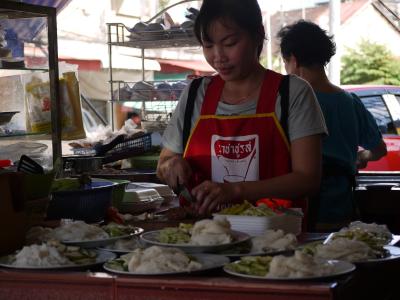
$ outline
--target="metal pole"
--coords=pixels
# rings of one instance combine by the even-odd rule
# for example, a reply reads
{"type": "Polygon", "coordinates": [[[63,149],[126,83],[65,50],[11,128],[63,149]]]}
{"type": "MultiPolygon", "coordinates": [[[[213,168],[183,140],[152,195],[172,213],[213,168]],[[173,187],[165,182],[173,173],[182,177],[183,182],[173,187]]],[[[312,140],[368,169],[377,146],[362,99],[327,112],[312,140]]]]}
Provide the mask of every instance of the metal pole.
{"type": "MultiPolygon", "coordinates": [[[[114,84],[113,84],[112,63],[112,45],[111,28],[112,24],[107,24],[108,30],[108,45],[109,65],[109,73],[110,93],[110,102],[108,113],[108,121],[111,126],[113,132],[114,130],[114,95],[113,90],[114,84]]],[[[116,33],[117,39],[119,38],[118,33],[118,25],[115,26],[115,27],[117,31],[116,33]]]]}
{"type": "Polygon", "coordinates": [[[330,10],[329,29],[330,34],[334,36],[334,41],[336,44],[336,54],[332,57],[329,65],[329,69],[328,76],[330,81],[335,84],[339,85],[340,83],[341,56],[340,51],[340,43],[339,32],[341,20],[341,0],[330,0],[329,5],[330,10]]]}
{"type": "MultiPolygon", "coordinates": [[[[145,52],[144,48],[141,49],[142,63],[142,80],[145,81],[145,52]]],[[[141,117],[144,119],[146,119],[145,103],[145,99],[144,99],[142,101],[141,113],[141,117]]],[[[148,99],[146,99],[146,100],[150,100],[148,99]]]]}
{"type": "Polygon", "coordinates": [[[53,169],[57,160],[62,158],[61,135],[61,108],[59,82],[58,54],[57,31],[57,17],[55,8],[48,8],[48,32],[47,30],[48,38],[48,50],[49,72],[50,87],[51,103],[51,112],[52,134],[53,165],[53,169]]]}

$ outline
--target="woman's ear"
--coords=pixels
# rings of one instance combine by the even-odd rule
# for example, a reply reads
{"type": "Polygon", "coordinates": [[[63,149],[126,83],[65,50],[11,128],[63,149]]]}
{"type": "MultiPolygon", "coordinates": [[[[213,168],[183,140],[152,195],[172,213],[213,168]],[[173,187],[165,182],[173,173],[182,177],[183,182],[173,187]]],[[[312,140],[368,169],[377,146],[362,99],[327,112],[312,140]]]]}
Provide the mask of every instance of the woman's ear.
{"type": "Polygon", "coordinates": [[[291,62],[295,69],[297,69],[301,66],[298,64],[298,61],[296,57],[292,54],[290,58],[291,60],[291,62]]]}

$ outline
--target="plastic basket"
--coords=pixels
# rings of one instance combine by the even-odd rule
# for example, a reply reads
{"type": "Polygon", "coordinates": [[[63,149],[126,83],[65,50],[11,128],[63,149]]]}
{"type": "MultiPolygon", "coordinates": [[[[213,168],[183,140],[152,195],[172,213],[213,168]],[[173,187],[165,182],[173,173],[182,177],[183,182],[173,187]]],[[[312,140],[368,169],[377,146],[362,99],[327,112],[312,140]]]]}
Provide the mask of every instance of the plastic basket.
{"type": "Polygon", "coordinates": [[[82,220],[88,223],[92,223],[102,221],[106,214],[107,208],[110,207],[112,200],[113,190],[115,183],[111,182],[102,181],[98,182],[93,182],[84,189],[78,190],[54,192],[52,195],[52,199],[49,203],[47,214],[47,219],[53,220],[54,219],[58,219],[67,218],[77,220],[82,220]]]}
{"type": "Polygon", "coordinates": [[[147,133],[142,135],[138,137],[130,138],[125,139],[124,141],[115,145],[112,149],[108,151],[103,159],[103,163],[111,162],[122,159],[131,157],[134,155],[142,154],[151,149],[151,134],[147,133]]]}

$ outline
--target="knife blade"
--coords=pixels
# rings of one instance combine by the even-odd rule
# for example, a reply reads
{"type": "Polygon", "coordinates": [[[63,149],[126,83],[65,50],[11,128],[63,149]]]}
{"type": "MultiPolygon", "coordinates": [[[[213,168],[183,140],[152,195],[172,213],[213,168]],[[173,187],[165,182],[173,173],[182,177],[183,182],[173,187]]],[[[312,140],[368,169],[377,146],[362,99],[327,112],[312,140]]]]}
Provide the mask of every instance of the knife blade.
{"type": "Polygon", "coordinates": [[[182,185],[179,185],[175,192],[178,196],[182,197],[190,203],[195,203],[195,200],[186,186],[182,185]]]}

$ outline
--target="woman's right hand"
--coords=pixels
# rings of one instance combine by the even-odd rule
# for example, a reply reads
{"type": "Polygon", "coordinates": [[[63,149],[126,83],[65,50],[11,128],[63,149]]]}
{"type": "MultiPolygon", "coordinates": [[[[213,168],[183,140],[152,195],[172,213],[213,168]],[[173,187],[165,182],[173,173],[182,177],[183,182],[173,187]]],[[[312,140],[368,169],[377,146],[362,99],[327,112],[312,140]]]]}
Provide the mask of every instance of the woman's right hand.
{"type": "Polygon", "coordinates": [[[173,152],[165,148],[161,151],[157,169],[157,176],[171,188],[171,189],[176,190],[179,185],[187,185],[192,174],[191,168],[187,161],[183,159],[182,155],[173,152]]]}

